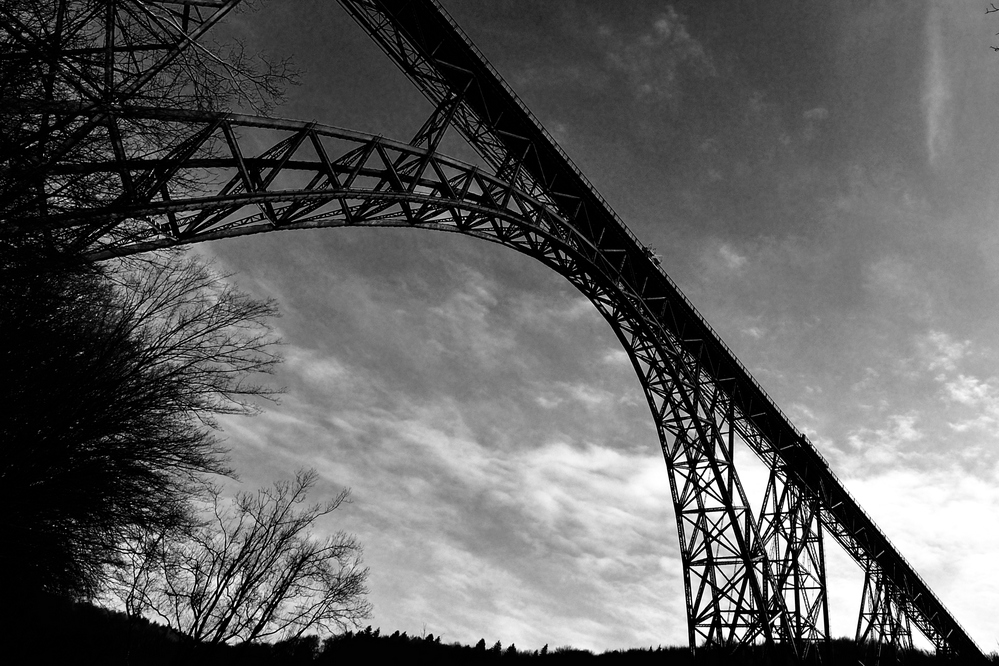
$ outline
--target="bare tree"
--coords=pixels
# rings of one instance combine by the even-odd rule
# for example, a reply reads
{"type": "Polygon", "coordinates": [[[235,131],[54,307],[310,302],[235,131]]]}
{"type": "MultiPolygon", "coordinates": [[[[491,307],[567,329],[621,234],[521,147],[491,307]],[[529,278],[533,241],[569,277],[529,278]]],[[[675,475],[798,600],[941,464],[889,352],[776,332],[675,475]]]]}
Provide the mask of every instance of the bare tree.
{"type": "Polygon", "coordinates": [[[361,564],[361,547],[353,537],[341,531],[320,540],[309,532],[316,520],[335,511],[349,498],[347,489],[326,503],[303,506],[318,477],[314,470],[300,470],[293,481],[281,481],[256,493],[240,493],[228,504],[215,489],[204,521],[182,539],[164,538],[158,535],[137,543],[132,565],[119,576],[117,594],[130,613],[156,616],[173,628],[202,642],[215,643],[297,638],[308,632],[329,633],[352,626],[370,615],[370,604],[364,599],[368,569],[361,564]]]}
{"type": "MultiPolygon", "coordinates": [[[[140,160],[164,156],[186,140],[182,127],[166,122],[120,118],[115,110],[125,106],[222,111],[237,107],[266,110],[296,76],[287,63],[248,55],[239,44],[216,42],[198,30],[243,2],[232,0],[208,3],[130,0],[0,0],[0,383],[0,439],[0,534],[15,547],[0,549],[0,563],[16,587],[88,598],[98,594],[108,575],[126,557],[119,546],[139,534],[172,533],[190,521],[190,499],[201,491],[203,473],[227,473],[225,453],[212,431],[216,414],[254,412],[256,398],[270,393],[252,379],[279,359],[268,350],[272,337],[264,321],[276,312],[273,303],[249,299],[201,264],[174,254],[96,265],[81,258],[87,244],[111,230],[38,228],[24,222],[54,213],[109,205],[137,188],[129,170],[91,168],[117,159],[140,160]]],[[[181,185],[195,190],[203,184],[193,176],[181,185]]]]}
{"type": "Polygon", "coordinates": [[[249,380],[256,371],[267,371],[278,359],[268,348],[274,340],[264,320],[275,312],[272,303],[250,299],[198,261],[163,254],[110,273],[86,264],[56,265],[2,254],[0,258],[0,400],[5,414],[0,421],[0,532],[13,547],[0,549],[0,566],[11,573],[11,585],[85,598],[96,596],[110,568],[121,562],[120,544],[140,532],[170,532],[187,524],[190,499],[198,494],[205,473],[227,473],[225,453],[211,429],[214,414],[255,412],[254,396],[269,397],[270,391],[249,380]]]}

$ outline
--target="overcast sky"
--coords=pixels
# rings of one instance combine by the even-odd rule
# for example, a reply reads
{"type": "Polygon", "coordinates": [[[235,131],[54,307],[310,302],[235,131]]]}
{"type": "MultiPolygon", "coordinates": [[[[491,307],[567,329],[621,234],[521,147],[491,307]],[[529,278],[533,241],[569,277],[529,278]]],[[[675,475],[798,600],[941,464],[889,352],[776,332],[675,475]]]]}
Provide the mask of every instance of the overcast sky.
{"type": "MultiPolygon", "coordinates": [[[[553,2],[444,0],[447,9],[640,239],[660,251],[665,269],[779,405],[812,440],[850,490],[986,652],[997,649],[999,522],[999,218],[997,204],[999,55],[989,50],[999,26],[979,1],[906,2],[720,3],[690,2],[553,2]]],[[[354,498],[325,528],[350,530],[364,543],[376,627],[472,643],[481,638],[532,649],[567,644],[598,650],[686,642],[682,578],[666,470],[640,384],[608,325],[572,286],[534,261],[491,243],[426,231],[341,229],[269,234],[201,246],[253,294],[278,299],[285,362],[273,381],[289,391],[258,417],[225,420],[225,434],[245,489],[312,466],[323,476],[316,499],[349,485],[354,498]]],[[[274,57],[293,56],[304,77],[276,113],[408,140],[431,110],[412,85],[333,1],[295,0],[234,17],[220,34],[236,34],[274,57]]],[[[834,543],[827,544],[833,634],[853,635],[862,576],[834,543]]],[[[749,489],[760,486],[763,469],[747,454],[739,458],[749,489]]],[[[443,150],[470,160],[456,140],[443,150]]]]}

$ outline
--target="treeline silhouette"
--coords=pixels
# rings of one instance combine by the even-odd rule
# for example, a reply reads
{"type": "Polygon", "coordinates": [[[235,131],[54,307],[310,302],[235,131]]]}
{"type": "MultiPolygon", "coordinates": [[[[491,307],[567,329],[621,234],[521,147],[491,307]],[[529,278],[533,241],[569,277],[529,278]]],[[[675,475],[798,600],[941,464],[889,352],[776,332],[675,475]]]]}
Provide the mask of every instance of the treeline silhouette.
{"type": "MultiPolygon", "coordinates": [[[[217,666],[285,666],[384,663],[399,664],[508,665],[522,663],[549,665],[591,664],[595,666],[687,666],[751,666],[789,663],[781,655],[765,654],[759,646],[735,652],[724,648],[699,648],[696,657],[685,647],[651,647],[595,653],[566,646],[525,649],[483,639],[473,646],[447,642],[432,634],[413,636],[398,632],[385,634],[371,627],[355,632],[349,631],[322,641],[315,635],[273,643],[245,643],[234,645],[201,643],[149,620],[54,596],[41,594],[28,598],[9,600],[0,623],[0,660],[9,664],[41,663],[166,665],[217,666]]],[[[875,645],[859,645],[843,638],[816,647],[805,663],[839,665],[874,664],[875,645]]],[[[895,663],[887,652],[880,663],[908,665],[958,663],[920,650],[901,654],[895,663]]],[[[994,654],[991,663],[999,663],[994,654]]]]}

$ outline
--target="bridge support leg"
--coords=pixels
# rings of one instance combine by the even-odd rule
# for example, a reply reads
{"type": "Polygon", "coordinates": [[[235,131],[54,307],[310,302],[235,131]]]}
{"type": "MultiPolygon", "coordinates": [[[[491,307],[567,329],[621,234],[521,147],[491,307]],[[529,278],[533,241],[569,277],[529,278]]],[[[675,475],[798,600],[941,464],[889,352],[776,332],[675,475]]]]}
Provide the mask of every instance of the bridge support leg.
{"type": "Polygon", "coordinates": [[[657,423],[669,475],[681,549],[688,620],[689,642],[692,648],[700,644],[736,647],[761,642],[772,646],[778,636],[777,626],[786,622],[784,599],[775,594],[774,575],[734,463],[733,448],[738,436],[732,403],[717,383],[706,380],[696,359],[682,353],[666,339],[656,344],[643,335],[628,335],[628,324],[594,300],[600,310],[613,322],[631,354],[657,423]]]}
{"type": "Polygon", "coordinates": [[[804,655],[817,643],[827,641],[829,634],[828,607],[821,520],[817,499],[805,497],[798,487],[788,481],[786,467],[775,461],[771,469],[762,507],[759,516],[759,531],[772,565],[779,596],[783,598],[787,613],[787,622],[778,626],[781,642],[799,645],[799,652],[804,655]]]}
{"type": "Polygon", "coordinates": [[[876,565],[869,563],[865,568],[865,576],[856,635],[857,644],[868,644],[876,646],[871,657],[871,663],[865,666],[873,666],[889,659],[897,663],[900,652],[912,650],[912,634],[910,621],[899,602],[897,593],[884,579],[876,565]]]}

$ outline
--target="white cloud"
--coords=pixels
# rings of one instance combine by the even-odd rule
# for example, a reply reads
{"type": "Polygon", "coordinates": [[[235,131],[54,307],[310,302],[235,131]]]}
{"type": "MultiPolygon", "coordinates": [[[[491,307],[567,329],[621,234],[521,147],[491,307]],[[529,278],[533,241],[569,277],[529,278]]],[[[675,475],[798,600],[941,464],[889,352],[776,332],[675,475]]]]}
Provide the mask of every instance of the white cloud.
{"type": "Polygon", "coordinates": [[[592,302],[587,298],[575,295],[554,301],[541,298],[533,294],[525,294],[513,304],[515,322],[534,327],[551,330],[589,318],[596,319],[601,317],[592,302]]]}
{"type": "Polygon", "coordinates": [[[580,402],[591,408],[607,404],[614,401],[614,396],[608,392],[604,391],[583,383],[578,383],[570,384],[564,383],[560,386],[571,398],[580,402]]]}
{"type": "Polygon", "coordinates": [[[930,331],[925,337],[917,341],[917,346],[930,370],[942,370],[947,371],[955,369],[957,363],[967,355],[970,345],[969,341],[957,342],[947,332],[938,331],[930,331]]]}
{"type": "MultiPolygon", "coordinates": [[[[999,424],[999,380],[995,377],[983,378],[964,369],[974,361],[982,360],[982,354],[973,350],[969,340],[957,341],[949,334],[939,331],[932,331],[916,341],[916,346],[926,370],[933,373],[933,378],[939,388],[938,396],[941,400],[940,418],[954,431],[960,433],[977,432],[977,437],[986,437],[981,443],[994,449],[993,434],[999,424]]],[[[975,449],[966,443],[969,451],[975,449]]]]}
{"type": "MultiPolygon", "coordinates": [[[[684,640],[682,586],[666,471],[658,447],[618,449],[565,437],[549,437],[539,442],[515,441],[519,415],[511,410],[501,431],[482,429],[478,414],[457,397],[422,397],[393,391],[373,370],[321,351],[292,346],[282,373],[298,385],[277,410],[225,424],[241,445],[234,458],[247,483],[263,486],[276,476],[306,465],[318,468],[328,491],[351,485],[354,502],[329,527],[354,532],[365,546],[377,626],[419,633],[423,628],[450,639],[474,643],[488,627],[490,643],[498,638],[524,647],[566,643],[595,648],[684,640]]],[[[603,388],[578,381],[543,382],[533,394],[562,409],[616,410],[620,396],[603,388]]]]}
{"type": "Polygon", "coordinates": [[[800,416],[796,421],[802,418],[810,420],[815,420],[816,417],[814,412],[805,405],[797,402],[792,402],[789,407],[789,411],[800,416]]]}
{"type": "MultiPolygon", "coordinates": [[[[522,647],[555,640],[547,632],[554,618],[573,616],[576,629],[556,639],[583,647],[606,643],[627,644],[619,632],[642,634],[641,641],[661,630],[670,609],[676,621],[682,621],[682,606],[662,608],[646,578],[660,575],[662,552],[675,552],[669,517],[669,495],[664,465],[658,455],[628,454],[593,445],[579,447],[559,440],[502,457],[489,446],[412,422],[399,433],[402,468],[435,481],[427,484],[380,483],[382,495],[405,493],[395,503],[394,521],[412,521],[415,510],[421,518],[421,548],[428,553],[426,564],[415,569],[403,606],[392,613],[432,619],[442,632],[457,639],[474,642],[473,632],[489,626],[505,641],[515,641],[522,647]],[[465,626],[456,625],[454,612],[440,612],[442,605],[467,607],[471,616],[465,626]],[[588,610],[594,604],[611,612],[603,621],[588,610]]],[[[679,565],[674,561],[674,585],[679,592],[679,565]]]]}
{"type": "Polygon", "coordinates": [[[716,72],[711,58],[702,44],[688,32],[686,25],[686,18],[669,5],[652,23],[651,29],[638,36],[618,35],[605,25],[598,30],[598,36],[607,42],[607,61],[612,68],[624,73],[637,97],[665,100],[673,100],[678,94],[682,72],[688,72],[696,76],[715,76],[716,72]]]}
{"type": "Polygon", "coordinates": [[[307,381],[321,389],[326,389],[336,385],[340,386],[351,380],[352,372],[341,360],[331,355],[320,355],[317,351],[292,345],[284,348],[283,354],[285,366],[288,370],[299,374],[307,381]]]}
{"type": "Polygon", "coordinates": [[[988,382],[984,382],[974,377],[961,374],[956,379],[943,383],[948,398],[963,404],[971,406],[980,405],[988,399],[995,399],[995,390],[988,382]]]}
{"type": "Polygon", "coordinates": [[[558,396],[548,395],[538,395],[536,399],[539,405],[546,409],[552,409],[557,407],[565,401],[558,396]]]}
{"type": "Polygon", "coordinates": [[[829,116],[829,111],[823,107],[816,107],[806,111],[802,114],[804,118],[808,120],[819,121],[826,120],[829,116]]]}
{"type": "Polygon", "coordinates": [[[897,414],[888,418],[888,425],[880,429],[860,428],[847,435],[847,441],[854,453],[841,459],[844,465],[837,465],[837,469],[847,468],[848,472],[857,474],[872,473],[881,468],[898,465],[907,457],[906,446],[923,438],[924,432],[915,426],[919,417],[914,411],[904,414],[897,414]]]}
{"type": "Polygon", "coordinates": [[[985,436],[987,444],[994,444],[993,434],[999,422],[999,392],[993,382],[984,381],[972,375],[959,374],[955,377],[949,378],[945,375],[938,375],[937,380],[941,383],[944,398],[964,408],[963,413],[953,414],[947,425],[954,431],[960,433],[977,432],[979,437],[985,436]]]}
{"type": "Polygon", "coordinates": [[[631,368],[631,361],[626,351],[619,348],[615,348],[607,351],[601,356],[601,362],[611,365],[619,365],[631,368]]]}
{"type": "Polygon", "coordinates": [[[718,252],[725,266],[730,270],[736,271],[745,266],[748,260],[745,256],[739,254],[727,244],[722,244],[718,252]]]}

